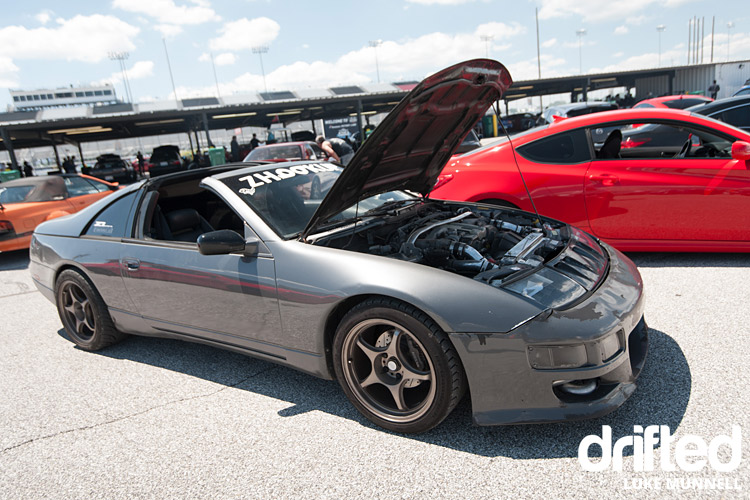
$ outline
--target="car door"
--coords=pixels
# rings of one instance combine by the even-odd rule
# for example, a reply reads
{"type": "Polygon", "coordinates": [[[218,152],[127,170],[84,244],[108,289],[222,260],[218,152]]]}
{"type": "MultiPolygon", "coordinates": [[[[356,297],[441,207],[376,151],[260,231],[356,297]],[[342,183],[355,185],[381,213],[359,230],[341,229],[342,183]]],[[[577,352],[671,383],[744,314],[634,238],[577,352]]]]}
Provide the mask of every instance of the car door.
{"type": "MultiPolygon", "coordinates": [[[[151,327],[161,332],[203,338],[275,356],[281,351],[271,343],[279,341],[280,317],[276,287],[274,258],[261,242],[258,254],[201,255],[196,243],[161,239],[150,230],[161,216],[157,192],[149,192],[140,205],[134,237],[124,240],[120,260],[125,286],[138,312],[151,327]]],[[[252,230],[235,215],[229,219],[238,220],[245,237],[259,241],[252,230]]]]}
{"type": "Polygon", "coordinates": [[[732,139],[682,122],[661,122],[656,128],[652,122],[633,130],[628,124],[619,124],[623,133],[622,148],[615,158],[598,158],[592,161],[585,179],[585,196],[590,228],[596,236],[613,240],[685,240],[748,241],[746,228],[750,226],[750,213],[747,209],[747,201],[750,194],[750,173],[744,163],[731,159],[732,139]],[[650,138],[645,130],[661,130],[659,138],[650,138]],[[668,143],[667,137],[672,137],[674,144],[668,143]],[[664,133],[663,127],[674,129],[664,133]]]}
{"type": "MultiPolygon", "coordinates": [[[[536,208],[539,213],[582,227],[586,229],[586,212],[584,204],[583,188],[584,184],[583,179],[591,159],[590,147],[583,128],[544,137],[517,148],[516,160],[523,174],[523,179],[530,192],[536,208]]],[[[511,169],[510,175],[519,175],[511,169]]]]}

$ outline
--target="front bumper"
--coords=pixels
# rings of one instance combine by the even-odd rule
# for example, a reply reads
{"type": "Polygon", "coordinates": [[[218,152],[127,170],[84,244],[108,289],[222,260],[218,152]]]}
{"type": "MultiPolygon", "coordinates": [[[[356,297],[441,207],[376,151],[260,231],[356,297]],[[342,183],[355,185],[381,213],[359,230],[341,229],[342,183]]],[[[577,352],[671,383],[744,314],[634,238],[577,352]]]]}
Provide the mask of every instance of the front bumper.
{"type": "Polygon", "coordinates": [[[506,334],[451,333],[450,337],[462,360],[469,382],[474,420],[477,425],[490,425],[551,422],[597,417],[609,413],[621,405],[636,389],[635,381],[644,364],[648,346],[648,330],[643,317],[644,300],[642,280],[636,267],[629,259],[613,248],[604,245],[610,257],[610,272],[596,291],[584,301],[568,309],[546,312],[506,334]],[[596,388],[585,394],[573,394],[563,389],[570,380],[596,388]]]}

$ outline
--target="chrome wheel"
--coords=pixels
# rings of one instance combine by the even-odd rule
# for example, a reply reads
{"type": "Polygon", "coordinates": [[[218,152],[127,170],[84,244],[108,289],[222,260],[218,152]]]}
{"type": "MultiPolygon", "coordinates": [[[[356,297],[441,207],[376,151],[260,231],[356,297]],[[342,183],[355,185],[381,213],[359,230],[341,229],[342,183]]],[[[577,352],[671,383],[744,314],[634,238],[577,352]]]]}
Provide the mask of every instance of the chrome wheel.
{"type": "Polygon", "coordinates": [[[96,318],[91,301],[82,289],[76,283],[70,282],[66,282],[62,288],[60,294],[64,320],[69,331],[74,332],[77,337],[83,342],[87,342],[91,340],[96,330],[96,318]]]}
{"type": "Polygon", "coordinates": [[[435,368],[425,348],[415,335],[398,323],[383,319],[368,319],[358,323],[348,331],[344,339],[341,352],[341,363],[347,383],[357,399],[365,408],[384,420],[396,423],[414,422],[429,411],[435,399],[436,389],[435,376],[435,368]]]}

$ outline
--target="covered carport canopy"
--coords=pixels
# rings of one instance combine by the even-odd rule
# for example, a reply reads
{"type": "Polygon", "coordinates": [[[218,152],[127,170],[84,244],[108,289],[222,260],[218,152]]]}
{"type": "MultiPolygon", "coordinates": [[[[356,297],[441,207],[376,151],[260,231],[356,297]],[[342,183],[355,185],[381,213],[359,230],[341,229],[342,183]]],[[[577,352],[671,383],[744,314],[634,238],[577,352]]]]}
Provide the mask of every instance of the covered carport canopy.
{"type": "MultiPolygon", "coordinates": [[[[210,97],[134,104],[126,103],[93,107],[85,106],[0,113],[0,150],[8,150],[15,168],[17,164],[13,150],[18,149],[65,144],[79,145],[88,142],[200,131],[205,131],[210,142],[209,131],[253,126],[267,128],[273,123],[289,123],[298,121],[337,118],[354,115],[358,116],[359,129],[362,130],[362,116],[390,111],[417,82],[408,82],[404,84],[379,84],[231,95],[220,98],[210,97]]],[[[504,97],[506,102],[527,97],[568,93],[574,98],[591,90],[620,87],[635,88],[637,81],[652,79],[663,79],[666,85],[665,92],[672,93],[676,73],[682,71],[707,72],[713,70],[714,64],[697,65],[516,81],[504,97]]]]}
{"type": "Polygon", "coordinates": [[[155,106],[124,103],[106,106],[49,109],[0,113],[1,150],[8,150],[67,144],[79,145],[87,142],[191,132],[201,130],[206,132],[210,142],[209,130],[245,127],[268,127],[273,123],[285,123],[355,115],[359,116],[387,112],[401,100],[407,92],[394,86],[390,90],[367,93],[357,87],[327,89],[333,93],[337,91],[343,95],[303,98],[291,92],[261,93],[251,102],[233,104],[230,99],[200,98],[171,101],[166,109],[149,109],[155,106]]]}

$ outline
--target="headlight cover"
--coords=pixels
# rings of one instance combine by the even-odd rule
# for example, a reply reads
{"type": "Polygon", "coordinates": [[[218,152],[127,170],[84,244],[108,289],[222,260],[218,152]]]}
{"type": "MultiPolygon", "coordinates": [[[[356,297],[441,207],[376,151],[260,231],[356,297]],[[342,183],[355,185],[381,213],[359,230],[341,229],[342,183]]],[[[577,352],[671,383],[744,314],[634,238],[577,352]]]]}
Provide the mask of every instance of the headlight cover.
{"type": "Polygon", "coordinates": [[[505,288],[530,299],[547,308],[556,308],[577,300],[586,293],[586,289],[575,281],[547,267],[533,274],[507,284],[505,288]]]}

